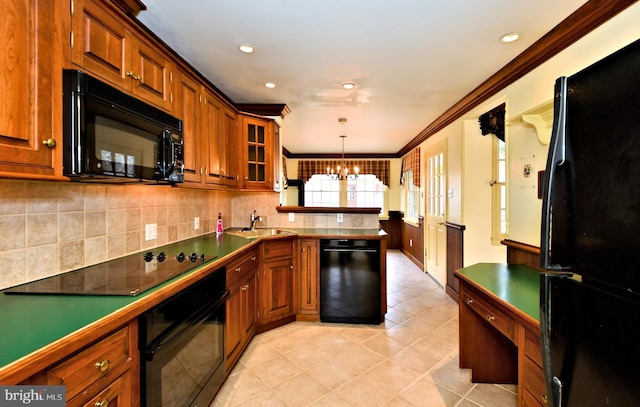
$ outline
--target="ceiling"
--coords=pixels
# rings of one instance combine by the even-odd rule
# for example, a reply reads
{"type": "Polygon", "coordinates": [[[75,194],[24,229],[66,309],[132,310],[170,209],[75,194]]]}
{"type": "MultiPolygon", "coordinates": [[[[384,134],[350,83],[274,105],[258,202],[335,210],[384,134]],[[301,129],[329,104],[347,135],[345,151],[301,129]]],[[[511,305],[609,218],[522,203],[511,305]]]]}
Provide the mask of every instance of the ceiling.
{"type": "Polygon", "coordinates": [[[282,145],[292,154],[341,153],[341,135],[346,135],[344,153],[379,154],[396,154],[439,116],[581,6],[586,0],[461,0],[443,1],[413,0],[230,0],[204,1],[144,0],[147,9],[138,14],[140,20],[235,103],[285,103],[291,111],[282,122],[282,145]],[[499,41],[500,35],[518,31],[523,37],[517,42],[504,44],[499,41]],[[256,48],[253,54],[243,54],[237,49],[240,44],[249,44],[256,48]],[[351,81],[357,85],[353,90],[345,90],[340,85],[351,81]],[[275,89],[265,88],[265,82],[276,83],[275,89]],[[347,123],[339,123],[338,118],[347,118],[347,123]]]}

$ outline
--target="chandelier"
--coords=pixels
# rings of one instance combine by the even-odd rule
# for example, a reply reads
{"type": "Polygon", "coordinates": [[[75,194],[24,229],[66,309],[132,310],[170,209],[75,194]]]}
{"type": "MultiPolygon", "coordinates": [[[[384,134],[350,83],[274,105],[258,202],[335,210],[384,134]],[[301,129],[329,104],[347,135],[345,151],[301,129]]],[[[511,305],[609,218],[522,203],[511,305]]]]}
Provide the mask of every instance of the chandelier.
{"type": "Polygon", "coordinates": [[[336,166],[335,170],[329,166],[327,166],[327,175],[333,180],[344,180],[348,179],[353,180],[357,179],[359,172],[359,168],[355,165],[351,173],[345,161],[344,146],[346,135],[340,135],[342,142],[342,159],[340,164],[336,166]]]}

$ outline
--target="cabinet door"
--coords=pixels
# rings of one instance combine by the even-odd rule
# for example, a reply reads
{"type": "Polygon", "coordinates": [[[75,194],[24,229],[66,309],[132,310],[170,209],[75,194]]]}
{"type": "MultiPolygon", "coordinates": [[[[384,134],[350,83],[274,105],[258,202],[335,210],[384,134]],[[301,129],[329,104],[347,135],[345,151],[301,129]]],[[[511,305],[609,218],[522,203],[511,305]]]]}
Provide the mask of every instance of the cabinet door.
{"type": "Polygon", "coordinates": [[[74,5],[72,16],[72,33],[71,56],[72,62],[108,82],[123,89],[130,89],[132,79],[126,75],[130,69],[129,52],[131,46],[130,42],[135,40],[119,19],[118,14],[106,3],[97,4],[94,0],[73,0],[74,5]]]}
{"type": "Polygon", "coordinates": [[[3,99],[3,106],[0,110],[0,172],[9,172],[17,174],[33,174],[43,176],[60,176],[62,171],[61,165],[60,134],[56,135],[53,124],[55,117],[61,118],[59,98],[61,94],[60,55],[60,47],[55,42],[54,30],[57,24],[64,24],[56,21],[58,2],[38,2],[23,0],[2,2],[1,10],[3,21],[3,28],[0,36],[3,46],[3,56],[0,60],[0,93],[3,99]],[[48,139],[57,141],[57,147],[50,141],[49,146],[45,144],[48,139]]]}
{"type": "Polygon", "coordinates": [[[271,162],[272,158],[271,133],[271,127],[269,121],[257,118],[249,117],[243,117],[244,181],[244,188],[272,189],[272,172],[271,162]]]}
{"type": "Polygon", "coordinates": [[[239,286],[231,291],[226,303],[225,351],[226,357],[230,366],[233,362],[236,357],[237,359],[243,335],[242,318],[242,297],[240,288],[239,286]]]}
{"type": "Polygon", "coordinates": [[[258,277],[257,273],[252,273],[241,287],[243,299],[242,315],[244,337],[248,340],[252,337],[256,329],[256,325],[258,317],[258,277]]]}
{"type": "Polygon", "coordinates": [[[292,259],[283,259],[274,261],[264,262],[263,266],[263,274],[261,282],[262,289],[261,302],[261,322],[264,323],[279,319],[293,314],[293,263],[292,259]]]}
{"type": "Polygon", "coordinates": [[[203,104],[205,125],[204,139],[206,140],[205,157],[204,161],[206,182],[210,184],[216,184],[220,185],[225,184],[222,175],[222,169],[221,157],[224,153],[222,140],[221,123],[222,107],[216,96],[211,93],[206,91],[204,94],[204,100],[203,104]]]}
{"type": "Polygon", "coordinates": [[[298,313],[306,315],[319,315],[319,290],[319,240],[300,240],[300,259],[299,282],[300,290],[299,294],[300,302],[298,313]]]}
{"type": "Polygon", "coordinates": [[[201,123],[201,107],[200,98],[202,93],[201,87],[192,77],[185,73],[181,72],[177,81],[176,104],[176,115],[183,120],[184,155],[184,171],[185,181],[198,183],[202,182],[203,176],[203,170],[201,160],[201,155],[203,148],[202,131],[203,123],[201,123]]]}
{"type": "Polygon", "coordinates": [[[222,134],[221,140],[223,144],[221,161],[221,165],[224,170],[223,173],[225,186],[237,187],[240,176],[239,173],[239,162],[240,158],[238,153],[241,147],[240,140],[238,136],[239,129],[238,124],[237,115],[231,108],[225,108],[222,117],[222,122],[221,126],[222,134]]]}
{"type": "Polygon", "coordinates": [[[170,59],[156,47],[136,38],[131,44],[131,66],[127,74],[131,79],[132,93],[142,99],[164,110],[171,111],[171,92],[172,64],[170,59]]]}
{"type": "Polygon", "coordinates": [[[124,24],[126,16],[107,1],[98,4],[95,0],[73,0],[71,58],[72,62],[105,81],[167,111],[171,111],[171,88],[170,84],[172,68],[171,60],[155,45],[145,38],[135,36],[134,32],[124,24]]]}

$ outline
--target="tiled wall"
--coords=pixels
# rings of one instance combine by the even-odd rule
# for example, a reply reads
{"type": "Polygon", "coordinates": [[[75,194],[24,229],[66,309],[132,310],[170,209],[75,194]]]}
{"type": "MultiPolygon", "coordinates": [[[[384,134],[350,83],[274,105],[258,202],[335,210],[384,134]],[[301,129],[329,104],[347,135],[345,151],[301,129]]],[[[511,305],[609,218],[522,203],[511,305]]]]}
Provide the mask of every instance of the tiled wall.
{"type": "Polygon", "coordinates": [[[0,180],[0,289],[68,271],[209,232],[214,230],[218,213],[221,213],[226,228],[243,219],[240,227],[248,222],[249,208],[264,210],[265,218],[269,218],[267,208],[276,215],[275,207],[279,204],[279,195],[275,193],[240,193],[145,185],[115,185],[9,180],[0,180]],[[157,239],[145,241],[145,224],[157,223],[157,239]],[[200,230],[194,230],[194,217],[200,217],[200,230]]]}
{"type": "Polygon", "coordinates": [[[115,185],[13,180],[0,179],[0,289],[35,280],[214,231],[218,214],[222,214],[224,228],[249,226],[250,213],[254,210],[264,221],[256,227],[281,227],[378,228],[377,215],[344,215],[344,221],[339,224],[335,214],[295,214],[294,222],[289,222],[287,214],[278,214],[279,194],[272,192],[245,192],[217,191],[147,185],[115,185]],[[145,241],[145,224],[157,224],[157,239],[145,241]],[[200,229],[194,230],[194,217],[199,217],[200,229]]]}

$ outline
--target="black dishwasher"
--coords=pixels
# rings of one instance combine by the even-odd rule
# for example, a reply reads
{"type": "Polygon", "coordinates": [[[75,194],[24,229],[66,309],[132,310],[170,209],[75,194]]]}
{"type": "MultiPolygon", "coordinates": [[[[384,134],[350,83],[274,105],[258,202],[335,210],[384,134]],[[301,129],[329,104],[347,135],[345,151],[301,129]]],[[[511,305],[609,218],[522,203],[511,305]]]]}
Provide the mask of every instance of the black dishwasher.
{"type": "Polygon", "coordinates": [[[379,324],[382,318],[381,309],[380,241],[363,239],[321,239],[320,270],[320,320],[324,322],[379,324]]]}

